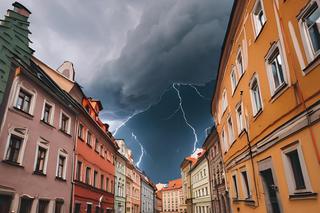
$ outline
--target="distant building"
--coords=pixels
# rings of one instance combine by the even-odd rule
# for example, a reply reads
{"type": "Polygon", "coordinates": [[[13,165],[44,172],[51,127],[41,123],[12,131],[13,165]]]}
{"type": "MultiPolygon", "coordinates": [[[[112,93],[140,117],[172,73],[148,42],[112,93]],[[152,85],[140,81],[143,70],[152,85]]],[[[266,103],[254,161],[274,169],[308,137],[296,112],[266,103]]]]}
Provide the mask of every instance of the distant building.
{"type": "Polygon", "coordinates": [[[117,151],[115,162],[116,171],[115,186],[115,212],[118,213],[125,213],[126,199],[126,163],[127,159],[121,154],[118,152],[117,151]]]}
{"type": "Polygon", "coordinates": [[[209,171],[208,162],[205,156],[205,150],[201,151],[203,152],[198,153],[198,157],[197,161],[192,167],[190,171],[191,181],[191,189],[192,201],[193,213],[208,213],[212,211],[211,202],[211,197],[209,179],[209,171]]]}
{"type": "Polygon", "coordinates": [[[183,196],[182,189],[182,181],[181,179],[177,179],[175,180],[171,180],[169,181],[167,186],[162,188],[161,190],[162,196],[162,212],[175,213],[183,213],[184,211],[180,208],[182,201],[183,196]]]}
{"type": "Polygon", "coordinates": [[[158,213],[162,212],[163,211],[162,208],[162,192],[160,191],[156,191],[156,196],[155,200],[156,198],[155,205],[155,212],[158,213]]]}
{"type": "Polygon", "coordinates": [[[211,194],[211,198],[212,212],[215,213],[230,213],[230,200],[228,191],[226,191],[226,186],[224,168],[223,160],[218,136],[215,128],[213,127],[211,130],[204,143],[203,148],[208,151],[205,154],[208,161],[209,171],[209,178],[211,194]]]}
{"type": "Polygon", "coordinates": [[[141,174],[141,213],[154,213],[155,211],[155,187],[149,178],[143,174],[141,174]]]}
{"type": "Polygon", "coordinates": [[[196,163],[197,159],[190,156],[184,159],[180,166],[181,171],[182,183],[182,191],[183,201],[181,205],[182,208],[186,210],[185,212],[190,213],[192,212],[192,202],[191,183],[191,175],[190,171],[193,165],[196,163]]]}

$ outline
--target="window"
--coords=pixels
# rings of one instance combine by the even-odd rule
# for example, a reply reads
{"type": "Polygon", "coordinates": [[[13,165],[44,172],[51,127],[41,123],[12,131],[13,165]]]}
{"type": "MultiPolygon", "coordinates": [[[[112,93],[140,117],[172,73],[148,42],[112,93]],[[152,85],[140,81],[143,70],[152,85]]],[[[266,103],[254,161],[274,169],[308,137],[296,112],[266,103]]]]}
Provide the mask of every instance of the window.
{"type": "Polygon", "coordinates": [[[230,75],[232,89],[232,93],[233,93],[237,85],[237,81],[236,74],[233,68],[230,75]]]}
{"type": "Polygon", "coordinates": [[[82,166],[82,162],[81,161],[77,161],[77,167],[76,180],[81,181],[81,176],[82,166]]]}
{"type": "Polygon", "coordinates": [[[85,212],[89,213],[92,213],[92,204],[91,203],[87,203],[87,211],[85,212]]]}
{"type": "Polygon", "coordinates": [[[94,171],[93,184],[94,187],[97,187],[97,183],[98,173],[97,171],[94,171]]]}
{"type": "Polygon", "coordinates": [[[237,179],[236,175],[234,175],[232,176],[234,191],[234,198],[237,199],[238,199],[239,195],[238,197],[239,194],[238,193],[238,188],[237,179]]]}
{"type": "Polygon", "coordinates": [[[251,94],[251,98],[253,110],[253,115],[256,115],[262,108],[262,104],[260,90],[258,83],[258,81],[256,77],[253,77],[255,78],[251,81],[250,90],[251,94]]]}
{"type": "Polygon", "coordinates": [[[251,195],[249,183],[247,173],[247,171],[241,171],[242,183],[244,194],[246,199],[252,198],[251,197],[251,195]]]}
{"type": "Polygon", "coordinates": [[[243,114],[242,105],[240,102],[236,108],[237,121],[238,127],[238,134],[240,134],[244,128],[243,118],[243,114]]]}
{"type": "Polygon", "coordinates": [[[45,200],[39,199],[38,204],[38,213],[46,213],[48,212],[49,200],[45,200]]]}
{"type": "Polygon", "coordinates": [[[52,125],[53,123],[54,106],[51,104],[49,104],[45,99],[44,103],[42,115],[42,121],[48,124],[52,125]]]}
{"type": "Polygon", "coordinates": [[[297,150],[293,150],[293,151],[286,153],[286,155],[290,163],[295,183],[295,187],[297,190],[301,189],[305,189],[306,187],[304,179],[300,162],[299,157],[297,150]]]}
{"type": "Polygon", "coordinates": [[[62,206],[63,208],[64,201],[59,199],[60,200],[56,200],[55,203],[55,213],[62,213],[63,211],[62,206]]]}
{"type": "Polygon", "coordinates": [[[30,213],[31,211],[33,201],[34,200],[28,197],[21,197],[20,202],[20,207],[19,212],[24,213],[30,213]]]}
{"type": "Polygon", "coordinates": [[[6,156],[6,160],[14,163],[18,163],[19,156],[21,153],[21,149],[23,142],[23,138],[19,137],[20,136],[14,135],[12,134],[10,137],[10,141],[9,146],[7,150],[6,156]]]}
{"type": "Polygon", "coordinates": [[[92,135],[91,132],[88,131],[87,134],[87,144],[91,146],[92,135]]]}
{"type": "Polygon", "coordinates": [[[225,89],[223,92],[222,99],[222,111],[223,113],[226,109],[228,105],[227,97],[227,93],[225,89]]]}
{"type": "Polygon", "coordinates": [[[310,4],[310,5],[304,13],[302,18],[302,22],[307,39],[306,39],[312,51],[312,55],[314,56],[318,54],[320,49],[320,33],[319,29],[320,29],[319,23],[320,19],[320,11],[316,2],[314,2],[310,4]]]}
{"type": "Polygon", "coordinates": [[[239,74],[240,77],[239,78],[243,75],[244,71],[243,64],[243,59],[241,51],[240,50],[237,56],[237,60],[236,61],[237,67],[239,74]]]}
{"type": "Polygon", "coordinates": [[[231,144],[233,143],[235,138],[234,137],[234,132],[233,127],[232,120],[231,116],[230,116],[227,121],[228,125],[229,140],[231,144]]]}
{"type": "Polygon", "coordinates": [[[90,184],[91,169],[90,167],[87,167],[86,170],[86,177],[85,182],[86,184],[90,184]]]}
{"type": "Polygon", "coordinates": [[[273,94],[277,92],[278,90],[282,88],[282,86],[286,84],[284,69],[284,66],[282,62],[282,58],[280,54],[279,49],[278,47],[275,47],[271,54],[268,58],[268,64],[269,68],[268,71],[268,75],[270,82],[271,89],[273,94]]]}
{"type": "Polygon", "coordinates": [[[104,175],[101,175],[100,178],[100,187],[103,191],[105,189],[104,186],[104,175]]]}
{"type": "Polygon", "coordinates": [[[228,144],[226,138],[225,131],[223,128],[221,135],[221,140],[223,145],[224,151],[225,153],[227,151],[229,147],[228,148],[228,144]]]}
{"type": "Polygon", "coordinates": [[[37,174],[46,174],[47,163],[48,159],[48,151],[49,147],[43,143],[47,143],[45,142],[40,141],[37,146],[36,157],[36,159],[34,171],[37,174]]]}
{"type": "Polygon", "coordinates": [[[16,103],[16,108],[18,108],[18,109],[30,114],[31,104],[32,96],[33,95],[29,93],[25,90],[21,88],[20,89],[16,103]]]}
{"type": "Polygon", "coordinates": [[[253,18],[255,30],[256,36],[259,34],[266,21],[265,13],[264,12],[262,2],[261,0],[258,0],[255,5],[253,11],[253,18]]]}
{"type": "Polygon", "coordinates": [[[66,114],[62,112],[61,113],[60,126],[60,130],[64,132],[69,134],[70,132],[70,117],[66,114]]]}
{"type": "Polygon", "coordinates": [[[80,122],[79,124],[78,133],[78,137],[82,139],[84,138],[83,135],[84,128],[82,124],[80,122]]]}
{"type": "Polygon", "coordinates": [[[58,155],[57,172],[56,174],[57,178],[65,180],[66,178],[67,157],[66,153],[64,153],[60,150],[58,155]]]}
{"type": "Polygon", "coordinates": [[[95,141],[95,150],[98,154],[99,152],[99,143],[97,138],[95,141]]]}

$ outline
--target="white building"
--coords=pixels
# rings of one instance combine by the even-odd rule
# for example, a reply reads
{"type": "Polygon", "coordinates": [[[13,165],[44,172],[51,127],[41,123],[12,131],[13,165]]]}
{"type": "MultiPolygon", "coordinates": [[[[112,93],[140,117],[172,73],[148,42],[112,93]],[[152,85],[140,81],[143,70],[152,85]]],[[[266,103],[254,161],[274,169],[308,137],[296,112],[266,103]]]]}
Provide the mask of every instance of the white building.
{"type": "Polygon", "coordinates": [[[182,182],[182,180],[180,179],[175,179],[177,180],[173,180],[169,181],[168,186],[165,187],[161,189],[162,195],[162,203],[163,211],[161,212],[172,213],[183,213],[184,211],[185,210],[181,208],[181,205],[183,201],[182,182]]]}

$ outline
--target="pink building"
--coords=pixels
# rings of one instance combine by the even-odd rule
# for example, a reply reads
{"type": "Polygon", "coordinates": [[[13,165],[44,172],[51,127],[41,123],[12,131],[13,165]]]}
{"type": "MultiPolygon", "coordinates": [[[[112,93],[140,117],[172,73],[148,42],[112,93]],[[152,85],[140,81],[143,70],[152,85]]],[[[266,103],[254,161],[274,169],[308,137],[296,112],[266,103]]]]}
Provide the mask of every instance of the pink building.
{"type": "Polygon", "coordinates": [[[0,212],[39,212],[43,213],[50,212],[68,212],[71,204],[71,188],[73,158],[75,119],[75,106],[71,98],[60,89],[40,68],[30,61],[30,65],[23,64],[23,65],[18,64],[15,75],[5,108],[0,134],[0,157],[2,161],[0,163],[0,212]]]}

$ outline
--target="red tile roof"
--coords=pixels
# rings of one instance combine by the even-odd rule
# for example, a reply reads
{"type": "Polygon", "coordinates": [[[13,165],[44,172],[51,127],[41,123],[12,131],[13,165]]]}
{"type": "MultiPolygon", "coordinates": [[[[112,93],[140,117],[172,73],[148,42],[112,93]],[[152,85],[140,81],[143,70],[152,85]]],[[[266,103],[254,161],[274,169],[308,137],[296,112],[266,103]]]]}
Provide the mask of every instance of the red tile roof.
{"type": "Polygon", "coordinates": [[[180,178],[181,179],[171,180],[168,182],[168,186],[163,188],[162,191],[174,190],[182,188],[182,179],[180,178]]]}

